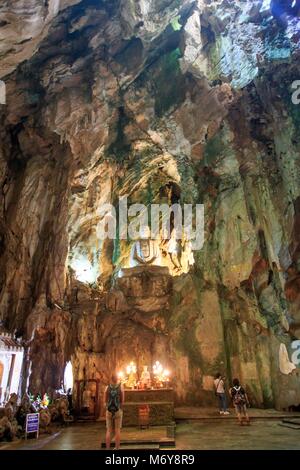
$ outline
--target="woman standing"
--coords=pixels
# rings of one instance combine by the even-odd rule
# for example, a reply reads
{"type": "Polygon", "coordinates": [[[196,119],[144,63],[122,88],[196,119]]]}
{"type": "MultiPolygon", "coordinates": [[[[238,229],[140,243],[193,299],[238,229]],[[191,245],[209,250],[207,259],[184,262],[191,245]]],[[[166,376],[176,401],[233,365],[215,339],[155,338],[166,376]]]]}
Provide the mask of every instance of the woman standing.
{"type": "Polygon", "coordinates": [[[215,377],[214,383],[215,391],[216,396],[218,396],[220,404],[220,415],[228,415],[230,414],[227,407],[227,403],[225,391],[225,377],[223,377],[219,372],[215,377]]]}
{"type": "Polygon", "coordinates": [[[247,412],[247,404],[249,407],[249,401],[246,393],[244,389],[240,384],[239,380],[234,378],[233,382],[233,386],[230,391],[230,392],[236,412],[239,424],[243,426],[243,419],[245,419],[247,425],[250,425],[250,419],[247,412]]]}

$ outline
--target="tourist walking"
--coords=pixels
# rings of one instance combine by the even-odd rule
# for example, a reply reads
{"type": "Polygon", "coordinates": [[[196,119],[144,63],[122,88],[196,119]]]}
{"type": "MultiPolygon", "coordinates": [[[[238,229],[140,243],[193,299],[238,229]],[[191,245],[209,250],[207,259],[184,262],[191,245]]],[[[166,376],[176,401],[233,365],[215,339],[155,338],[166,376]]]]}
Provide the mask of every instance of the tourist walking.
{"type": "Polygon", "coordinates": [[[220,410],[220,415],[228,415],[230,414],[228,410],[225,389],[225,377],[223,377],[219,372],[215,377],[214,383],[215,391],[216,396],[219,398],[220,410]]]}
{"type": "Polygon", "coordinates": [[[113,374],[111,378],[111,383],[107,387],[105,391],[106,424],[106,449],[110,449],[112,434],[113,430],[115,433],[115,448],[117,451],[120,447],[120,438],[122,423],[123,412],[122,407],[124,403],[124,391],[123,387],[121,383],[119,383],[117,375],[113,374]]]}
{"type": "Polygon", "coordinates": [[[249,416],[247,412],[247,406],[249,406],[249,402],[245,389],[241,386],[239,380],[234,378],[233,382],[233,386],[230,391],[230,392],[236,412],[239,424],[243,426],[243,420],[245,420],[247,425],[250,425],[250,420],[249,416]]]}

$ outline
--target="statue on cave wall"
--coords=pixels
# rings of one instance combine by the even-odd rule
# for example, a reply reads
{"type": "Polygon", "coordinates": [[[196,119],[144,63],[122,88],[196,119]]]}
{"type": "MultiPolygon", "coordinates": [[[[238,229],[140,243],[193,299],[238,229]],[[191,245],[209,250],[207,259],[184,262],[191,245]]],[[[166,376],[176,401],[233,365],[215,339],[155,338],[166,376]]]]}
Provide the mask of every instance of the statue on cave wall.
{"type": "Polygon", "coordinates": [[[292,373],[296,368],[295,364],[294,363],[290,361],[286,345],[283,343],[281,343],[279,349],[279,368],[281,373],[285,375],[288,375],[292,373]]]}
{"type": "Polygon", "coordinates": [[[160,250],[158,244],[156,240],[151,239],[151,235],[149,227],[145,227],[142,234],[140,239],[134,242],[131,250],[130,259],[130,267],[152,265],[161,265],[161,257],[160,250]]]}
{"type": "Polygon", "coordinates": [[[169,238],[160,240],[152,239],[150,229],[148,226],[143,229],[140,239],[134,242],[131,249],[129,263],[130,268],[154,266],[161,267],[168,267],[172,272],[177,274],[189,272],[192,267],[195,263],[191,240],[184,234],[180,235],[175,227],[172,230],[169,238]]]}

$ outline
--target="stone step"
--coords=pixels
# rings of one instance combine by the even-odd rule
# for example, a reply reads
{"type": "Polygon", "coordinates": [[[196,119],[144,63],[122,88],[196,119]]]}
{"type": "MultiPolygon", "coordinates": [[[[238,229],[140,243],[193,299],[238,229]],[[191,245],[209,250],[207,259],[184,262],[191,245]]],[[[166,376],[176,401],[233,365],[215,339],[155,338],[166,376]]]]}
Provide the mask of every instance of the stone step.
{"type": "MultiPolygon", "coordinates": [[[[152,438],[154,439],[148,438],[150,439],[145,439],[137,440],[139,439],[131,440],[122,440],[121,443],[121,448],[127,448],[125,449],[132,448],[134,447],[132,446],[137,446],[137,448],[149,449],[150,447],[148,446],[158,446],[154,448],[169,447],[175,447],[176,443],[175,444],[175,439],[169,438],[162,438],[158,439],[152,438]]],[[[105,442],[101,442],[101,448],[105,448],[105,442]]],[[[114,448],[114,442],[111,443],[111,448],[114,448]]]]}
{"type": "MultiPolygon", "coordinates": [[[[223,415],[208,413],[202,413],[198,410],[193,411],[193,407],[189,410],[182,412],[175,409],[175,421],[179,423],[180,422],[208,421],[221,420],[225,420],[236,419],[236,415],[234,410],[230,409],[230,415],[223,415]]],[[[271,420],[300,419],[299,413],[292,413],[278,412],[272,413],[264,412],[264,410],[257,410],[250,408],[248,410],[249,416],[251,420],[271,420]]]]}
{"type": "Polygon", "coordinates": [[[137,445],[125,446],[121,445],[121,451],[122,449],[125,450],[159,450],[160,448],[161,447],[157,444],[147,444],[146,446],[142,445],[137,445]]]}
{"type": "MultiPolygon", "coordinates": [[[[160,448],[159,444],[138,444],[132,445],[134,444],[129,445],[125,445],[122,443],[121,447],[120,445],[120,450],[159,450],[160,448]]],[[[102,445],[102,448],[105,448],[105,445],[102,445]]],[[[113,446],[110,447],[113,448],[113,446]]]]}
{"type": "Polygon", "coordinates": [[[140,402],[131,402],[129,401],[124,403],[123,408],[128,407],[136,406],[136,407],[148,405],[150,406],[153,405],[164,405],[173,406],[174,404],[173,402],[169,401],[160,401],[156,400],[158,401],[152,401],[144,402],[138,401],[140,402]]]}
{"type": "Polygon", "coordinates": [[[89,423],[97,421],[97,419],[93,416],[83,417],[81,416],[76,419],[76,422],[81,424],[84,423],[89,423]]]}
{"type": "Polygon", "coordinates": [[[279,423],[279,426],[288,428],[298,430],[300,430],[300,424],[287,423],[281,422],[283,423],[279,423]]]}
{"type": "Polygon", "coordinates": [[[300,418],[286,418],[281,421],[284,423],[293,424],[300,425],[300,418]]]}

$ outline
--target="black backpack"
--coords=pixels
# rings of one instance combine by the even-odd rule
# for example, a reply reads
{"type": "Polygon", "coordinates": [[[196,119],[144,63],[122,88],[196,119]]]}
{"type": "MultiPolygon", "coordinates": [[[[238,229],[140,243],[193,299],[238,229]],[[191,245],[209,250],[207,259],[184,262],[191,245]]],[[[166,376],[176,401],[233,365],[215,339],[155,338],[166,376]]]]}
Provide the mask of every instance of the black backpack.
{"type": "Polygon", "coordinates": [[[233,387],[232,391],[233,390],[234,391],[233,394],[233,403],[236,405],[241,406],[246,404],[246,398],[241,386],[237,387],[239,388],[233,387]]]}
{"type": "Polygon", "coordinates": [[[115,414],[120,408],[120,404],[121,386],[120,384],[116,385],[109,384],[108,389],[108,401],[107,410],[113,414],[115,414]]]}

